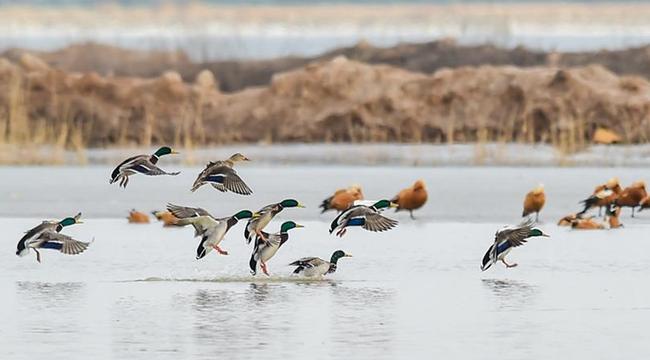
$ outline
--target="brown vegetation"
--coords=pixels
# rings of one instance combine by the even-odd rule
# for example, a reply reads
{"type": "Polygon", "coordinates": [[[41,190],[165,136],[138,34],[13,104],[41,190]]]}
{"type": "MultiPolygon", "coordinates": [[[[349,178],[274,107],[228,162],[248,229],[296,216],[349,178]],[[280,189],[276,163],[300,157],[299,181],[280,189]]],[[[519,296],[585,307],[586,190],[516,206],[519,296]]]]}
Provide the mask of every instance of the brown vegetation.
{"type": "Polygon", "coordinates": [[[482,66],[440,70],[430,76],[384,65],[368,65],[340,57],[330,61],[309,64],[303,68],[274,76],[269,86],[227,94],[219,92],[212,73],[203,70],[191,84],[172,71],[151,79],[101,76],[95,73],[72,73],[52,68],[37,57],[24,54],[16,63],[0,58],[0,142],[15,144],[32,144],[37,142],[81,149],[87,146],[171,144],[189,147],[197,145],[248,142],[417,142],[444,143],[477,141],[522,142],[549,142],[564,152],[574,152],[586,146],[598,128],[607,128],[619,134],[626,143],[646,142],[650,133],[650,84],[642,78],[621,78],[599,66],[566,69],[550,68],[519,68],[507,66],[482,66]]]}

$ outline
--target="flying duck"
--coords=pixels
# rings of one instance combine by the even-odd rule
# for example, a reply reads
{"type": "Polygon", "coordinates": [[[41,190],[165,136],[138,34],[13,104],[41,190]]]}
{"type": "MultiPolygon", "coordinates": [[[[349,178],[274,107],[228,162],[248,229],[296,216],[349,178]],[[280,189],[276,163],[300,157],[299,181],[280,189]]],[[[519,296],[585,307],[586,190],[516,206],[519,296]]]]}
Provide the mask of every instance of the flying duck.
{"type": "Polygon", "coordinates": [[[82,223],[79,219],[82,213],[78,213],[75,217],[68,217],[58,222],[50,221],[43,221],[42,223],[26,232],[26,234],[18,241],[16,255],[21,257],[29,254],[29,249],[33,249],[36,254],[36,259],[40,264],[41,260],[39,249],[48,249],[59,250],[62,254],[73,255],[79,254],[87,249],[89,243],[78,241],[66,235],[60,234],[60,232],[64,227],[82,223]]]}
{"type": "Polygon", "coordinates": [[[245,228],[244,235],[247,244],[250,244],[255,237],[262,237],[263,240],[266,240],[265,236],[262,231],[270,222],[275,216],[285,208],[294,208],[292,207],[304,208],[304,205],[293,199],[286,199],[280,202],[268,205],[257,211],[254,215],[248,222],[245,228]]]}
{"type": "Polygon", "coordinates": [[[150,176],[165,175],[177,175],[181,172],[175,172],[169,173],[156,166],[159,159],[162,156],[170,154],[178,154],[169,147],[165,146],[160,148],[152,155],[139,155],[128,158],[121,163],[113,170],[109,183],[112,184],[120,180],[119,186],[126,188],[130,176],[138,173],[150,176]]]}
{"type": "Polygon", "coordinates": [[[210,184],[216,189],[222,192],[230,191],[242,195],[248,195],[252,194],[252,191],[238,175],[234,168],[235,163],[242,161],[250,161],[249,159],[240,153],[235,153],[228,159],[208,163],[203,171],[199,174],[191,189],[192,193],[205,184],[210,184]]]}
{"type": "Polygon", "coordinates": [[[196,258],[197,260],[202,258],[213,249],[222,255],[228,255],[228,252],[220,248],[219,245],[229,230],[240,220],[253,217],[253,213],[248,210],[242,210],[232,216],[224,218],[216,218],[202,208],[185,207],[172,204],[168,204],[167,209],[170,212],[177,218],[176,224],[180,226],[191,224],[195,229],[195,237],[202,237],[196,251],[196,258]]]}
{"type": "Polygon", "coordinates": [[[508,264],[505,260],[506,255],[511,251],[513,247],[517,247],[526,243],[528,238],[541,236],[548,237],[542,230],[533,227],[535,222],[532,219],[528,218],[517,226],[508,226],[501,229],[496,232],[494,242],[487,251],[484,256],[482,261],[481,270],[485,271],[499,260],[508,268],[517,266],[517,264],[508,264]]]}
{"type": "Polygon", "coordinates": [[[348,226],[360,226],[364,229],[369,231],[378,232],[385,231],[391,229],[397,225],[398,221],[385,217],[380,214],[380,210],[390,207],[396,207],[397,205],[388,200],[380,200],[371,206],[359,205],[355,205],[341,213],[335,218],[331,224],[329,232],[331,235],[335,230],[337,236],[342,237],[346,232],[348,226]]]}

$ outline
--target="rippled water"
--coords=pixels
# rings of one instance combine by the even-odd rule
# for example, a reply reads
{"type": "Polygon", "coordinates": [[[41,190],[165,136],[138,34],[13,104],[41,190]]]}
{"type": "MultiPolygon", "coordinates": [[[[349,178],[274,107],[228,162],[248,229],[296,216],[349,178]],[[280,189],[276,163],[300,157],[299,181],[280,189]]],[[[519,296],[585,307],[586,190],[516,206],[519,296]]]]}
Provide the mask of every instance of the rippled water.
{"type": "Polygon", "coordinates": [[[636,358],[650,349],[646,334],[650,317],[649,295],[650,245],[647,238],[650,215],[643,213],[635,220],[623,215],[623,230],[580,232],[554,226],[555,214],[571,211],[576,201],[596,183],[616,173],[625,183],[644,176],[644,169],[462,168],[327,168],[295,167],[275,169],[250,167],[239,172],[247,175],[256,194],[246,199],[205,189],[191,195],[182,183],[192,179],[134,179],[125,192],[104,184],[104,168],[0,168],[0,174],[10,185],[0,192],[5,217],[0,219],[5,251],[0,252],[0,290],[0,359],[108,359],[309,358],[382,359],[434,357],[496,359],[549,358],[636,358]],[[132,226],[118,216],[131,206],[145,209],[168,199],[188,204],[199,203],[219,215],[293,193],[311,207],[284,211],[281,219],[294,219],[307,227],[291,231],[289,241],[268,264],[273,276],[250,277],[247,266],[251,250],[244,242],[240,223],[221,244],[231,254],[223,257],[213,253],[198,261],[193,258],[196,245],[191,229],[164,228],[158,223],[132,226]],[[415,222],[403,214],[388,214],[401,221],[397,229],[377,235],[354,229],[341,240],[328,235],[327,226],[334,214],[317,216],[315,202],[339,183],[356,181],[366,185],[367,194],[390,193],[413,177],[426,177],[432,192],[432,199],[415,222]],[[500,263],[483,273],[478,266],[497,228],[517,220],[523,191],[543,180],[549,192],[549,208],[542,226],[551,239],[534,239],[508,256],[520,265],[506,270],[500,263]],[[66,232],[81,240],[95,240],[85,254],[73,257],[43,251],[43,264],[37,264],[33,255],[21,259],[14,255],[15,244],[23,231],[41,221],[38,215],[54,210],[70,213],[79,209],[89,214],[85,224],[66,228],[66,232]],[[338,248],[355,255],[341,260],[336,274],[319,282],[292,277],[288,263],[302,256],[328,257],[338,248]],[[42,202],[29,182],[22,184],[15,179],[43,179],[42,202]],[[57,193],[69,187],[78,189],[67,197],[57,193]],[[263,174],[282,174],[263,183],[263,174]],[[7,217],[14,208],[22,217],[7,217]]]}

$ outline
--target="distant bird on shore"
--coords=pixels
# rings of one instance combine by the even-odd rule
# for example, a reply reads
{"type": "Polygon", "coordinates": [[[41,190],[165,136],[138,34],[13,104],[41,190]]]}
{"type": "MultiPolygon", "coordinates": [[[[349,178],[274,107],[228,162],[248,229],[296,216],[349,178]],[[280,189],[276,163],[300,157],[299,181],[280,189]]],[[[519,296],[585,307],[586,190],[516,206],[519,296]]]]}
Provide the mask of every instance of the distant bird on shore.
{"type": "Polygon", "coordinates": [[[185,207],[172,204],[168,204],[167,209],[178,219],[176,223],[181,226],[186,225],[192,225],[195,230],[195,237],[202,237],[196,251],[196,260],[201,259],[213,249],[222,255],[228,255],[228,252],[220,248],[219,245],[229,230],[238,223],[239,220],[250,218],[254,215],[250,210],[243,210],[238,212],[232,216],[223,218],[216,218],[202,208],[185,207]]]}
{"type": "Polygon", "coordinates": [[[320,208],[322,209],[321,213],[331,210],[343,211],[350,207],[357,200],[363,200],[364,196],[361,187],[358,185],[353,185],[345,189],[340,189],[336,191],[333,195],[327,198],[321,203],[320,208]]]}
{"type": "Polygon", "coordinates": [[[35,250],[37,262],[41,263],[40,253],[37,249],[48,249],[59,250],[62,254],[73,255],[79,254],[87,249],[89,243],[75,240],[69,236],[59,233],[64,227],[82,223],[79,219],[82,213],[78,213],[75,217],[68,217],[58,222],[50,221],[43,221],[42,223],[26,232],[26,234],[18,241],[16,255],[21,256],[25,256],[29,254],[29,249],[35,250]]]}
{"type": "Polygon", "coordinates": [[[638,207],[641,205],[641,201],[647,197],[646,186],[645,181],[638,181],[621,191],[617,198],[615,202],[618,206],[623,207],[630,207],[632,210],[632,217],[634,217],[636,207],[638,207]]]}
{"type": "Polygon", "coordinates": [[[131,209],[127,218],[129,223],[143,224],[151,222],[150,221],[149,216],[146,214],[142,212],[132,209],[132,211],[131,209]]]}
{"type": "Polygon", "coordinates": [[[262,231],[279,212],[286,208],[294,208],[292,207],[304,208],[304,206],[294,199],[286,199],[280,202],[268,205],[257,211],[253,217],[248,222],[245,228],[244,235],[247,244],[250,244],[251,242],[256,236],[261,238],[266,241],[266,237],[262,231]]]}
{"type": "Polygon", "coordinates": [[[288,230],[304,227],[292,221],[288,221],[281,224],[280,232],[273,234],[263,233],[264,236],[257,236],[255,244],[249,263],[250,269],[252,275],[256,275],[258,262],[264,274],[269,275],[268,269],[266,263],[275,255],[278,250],[289,238],[288,230]]]}
{"type": "Polygon", "coordinates": [[[151,214],[155,216],[158,221],[162,221],[163,222],[163,226],[177,226],[176,221],[178,220],[171,212],[167,211],[152,211],[151,214]]]}
{"type": "Polygon", "coordinates": [[[347,227],[354,226],[359,226],[366,230],[374,232],[380,232],[389,230],[398,225],[397,221],[386,217],[380,214],[380,210],[391,207],[395,207],[398,205],[388,200],[380,200],[371,206],[359,205],[355,205],[341,213],[335,218],[331,224],[329,232],[331,234],[336,231],[337,236],[341,237],[347,232],[347,227]]]}
{"type": "Polygon", "coordinates": [[[426,203],[428,196],[425,184],[423,180],[417,180],[411,187],[401,190],[396,196],[391,199],[392,202],[397,204],[396,211],[407,210],[409,212],[411,219],[415,219],[413,215],[413,210],[416,210],[420,208],[426,203]]]}
{"type": "Polygon", "coordinates": [[[242,161],[250,161],[249,159],[240,153],[236,153],[226,160],[221,160],[214,162],[209,162],[201,173],[197,177],[191,189],[192,193],[205,184],[209,184],[216,189],[222,192],[230,191],[242,195],[248,195],[252,194],[252,191],[238,175],[236,171],[233,168],[236,163],[242,161]]]}
{"type": "Polygon", "coordinates": [[[301,274],[307,277],[317,277],[336,272],[338,260],[344,257],[352,257],[352,255],[348,254],[341,250],[337,250],[332,254],[329,262],[317,257],[308,257],[302,258],[291,263],[288,265],[297,267],[293,272],[293,274],[301,274]]]}
{"type": "Polygon", "coordinates": [[[539,213],[545,205],[546,198],[544,190],[544,186],[542,184],[527,193],[524,200],[523,207],[522,217],[526,217],[531,214],[535,212],[535,221],[538,222],[539,220],[539,213]]]}
{"type": "Polygon", "coordinates": [[[577,214],[580,216],[584,214],[589,210],[594,207],[599,207],[599,217],[601,213],[600,209],[608,206],[616,200],[621,192],[622,190],[618,178],[611,178],[607,183],[603,185],[597,186],[592,195],[586,199],[580,202],[584,205],[584,209],[577,214]]]}
{"type": "Polygon", "coordinates": [[[601,229],[614,229],[624,226],[620,223],[619,218],[621,210],[621,207],[615,204],[616,203],[611,203],[606,209],[606,219],[607,223],[598,222],[591,217],[587,218],[580,218],[576,219],[571,222],[571,227],[574,229],[588,230],[601,229]]]}
{"type": "Polygon", "coordinates": [[[600,222],[593,219],[593,217],[589,217],[587,218],[578,218],[572,221],[570,225],[573,229],[588,230],[605,229],[605,224],[600,222]]]}
{"type": "Polygon", "coordinates": [[[560,219],[557,224],[559,226],[571,226],[572,222],[576,220],[581,219],[576,215],[578,214],[572,213],[574,214],[570,214],[560,219]]]}
{"type": "Polygon", "coordinates": [[[499,260],[508,268],[517,266],[517,264],[508,264],[504,259],[513,248],[520,246],[527,242],[530,237],[549,237],[542,230],[534,227],[534,221],[528,218],[517,226],[510,226],[502,228],[496,232],[494,242],[487,251],[484,256],[482,261],[481,270],[485,271],[499,260]]]}
{"type": "Polygon", "coordinates": [[[178,154],[169,147],[165,146],[160,148],[153,155],[139,155],[128,158],[121,163],[113,170],[109,183],[110,184],[120,181],[119,186],[126,188],[130,176],[136,174],[141,174],[150,176],[167,175],[175,176],[181,172],[173,172],[169,173],[156,166],[159,159],[162,156],[170,154],[178,154]]]}

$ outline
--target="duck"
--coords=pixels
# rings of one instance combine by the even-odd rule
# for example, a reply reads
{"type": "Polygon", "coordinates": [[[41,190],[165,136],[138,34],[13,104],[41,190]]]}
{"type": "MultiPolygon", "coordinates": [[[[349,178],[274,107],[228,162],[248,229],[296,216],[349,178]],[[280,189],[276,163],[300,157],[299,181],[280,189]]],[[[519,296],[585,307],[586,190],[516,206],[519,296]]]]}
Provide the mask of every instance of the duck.
{"type": "Polygon", "coordinates": [[[573,220],[570,225],[572,229],[587,230],[594,230],[605,229],[605,224],[602,223],[593,219],[593,216],[588,218],[578,218],[573,220]]]}
{"type": "Polygon", "coordinates": [[[158,221],[162,221],[163,222],[163,226],[177,226],[177,220],[178,220],[171,212],[167,211],[152,211],[151,214],[155,216],[158,221]]]}
{"type": "Polygon", "coordinates": [[[508,268],[516,267],[518,263],[508,264],[505,260],[505,258],[513,248],[525,244],[529,238],[536,237],[550,237],[541,230],[541,229],[534,227],[535,222],[531,218],[527,218],[517,226],[507,226],[501,229],[496,232],[494,242],[487,251],[484,256],[482,261],[481,270],[485,271],[498,261],[500,261],[508,268]]]}
{"type": "Polygon", "coordinates": [[[394,197],[390,201],[397,204],[395,210],[396,212],[404,210],[408,210],[411,219],[415,220],[413,213],[413,211],[419,209],[427,202],[428,196],[427,190],[424,181],[420,179],[416,181],[412,186],[402,190],[394,197]]]}
{"type": "Polygon", "coordinates": [[[380,210],[391,207],[397,207],[397,205],[389,200],[383,199],[370,206],[360,205],[354,205],[345,211],[340,213],[332,222],[329,231],[330,234],[336,231],[337,236],[342,237],[346,232],[348,226],[359,226],[366,230],[374,232],[380,232],[389,230],[397,226],[398,221],[386,217],[380,214],[380,210]]]}
{"type": "Polygon", "coordinates": [[[572,213],[560,219],[557,224],[559,226],[571,226],[572,222],[576,220],[580,219],[576,213],[572,213]]]}
{"type": "MultiPolygon", "coordinates": [[[[595,187],[594,194],[580,202],[584,205],[584,209],[577,215],[583,215],[590,209],[594,207],[598,207],[601,209],[608,206],[617,199],[622,190],[618,178],[611,178],[606,184],[595,187]]],[[[600,215],[600,209],[599,211],[599,217],[600,215]]]]}
{"type": "Polygon", "coordinates": [[[632,212],[631,217],[635,217],[635,211],[636,207],[640,206],[641,201],[648,196],[646,190],[646,185],[644,181],[637,181],[632,184],[628,187],[622,190],[615,201],[616,204],[621,207],[630,207],[632,212]]]}
{"type": "Polygon", "coordinates": [[[131,209],[127,218],[129,223],[137,223],[142,224],[149,223],[150,221],[149,217],[146,213],[140,212],[134,209],[131,209]]]}
{"type": "Polygon", "coordinates": [[[253,276],[257,274],[257,265],[259,263],[263,273],[269,276],[268,268],[266,263],[275,255],[278,250],[289,238],[288,230],[305,227],[302,225],[298,224],[293,221],[285,221],[280,228],[280,232],[273,234],[263,233],[264,236],[257,236],[255,244],[249,263],[250,269],[253,276]]]}
{"type": "Polygon", "coordinates": [[[171,204],[167,204],[167,210],[178,219],[176,223],[180,226],[191,225],[195,228],[195,237],[200,237],[201,239],[196,250],[196,260],[204,258],[213,249],[223,256],[229,253],[218,246],[224,238],[227,232],[241,220],[251,218],[254,214],[249,210],[242,210],[229,217],[221,218],[216,218],[203,208],[182,206],[171,204]]]}
{"type": "Polygon", "coordinates": [[[40,224],[29,230],[25,234],[19,241],[17,245],[16,255],[22,257],[28,255],[31,248],[35,251],[37,263],[41,263],[41,257],[38,249],[48,249],[57,250],[62,253],[68,255],[76,255],[85,251],[90,243],[76,240],[69,236],[60,233],[64,227],[84,223],[79,220],[81,213],[73,217],[67,217],[59,221],[44,221],[40,224]]]}
{"type": "Polygon", "coordinates": [[[545,205],[546,198],[544,190],[544,186],[541,184],[526,194],[523,205],[522,217],[526,217],[531,214],[535,212],[535,221],[539,223],[539,213],[545,205]]]}
{"type": "Polygon", "coordinates": [[[332,254],[329,262],[317,257],[304,257],[289,264],[289,266],[296,266],[296,268],[293,272],[293,274],[301,274],[307,277],[321,277],[327,274],[336,272],[338,260],[344,257],[351,257],[353,256],[341,250],[337,250],[332,254]]]}
{"type": "Polygon", "coordinates": [[[230,191],[240,195],[251,195],[252,191],[236,172],[233,167],[237,162],[246,161],[250,161],[250,159],[240,153],[236,153],[226,160],[221,160],[214,162],[209,162],[201,173],[197,177],[191,189],[194,192],[205,184],[210,184],[214,188],[222,192],[230,191]]]}
{"type": "Polygon", "coordinates": [[[294,199],[286,199],[280,202],[268,205],[258,210],[252,218],[248,222],[245,228],[244,235],[247,244],[250,244],[255,237],[262,237],[263,240],[266,240],[265,235],[261,232],[279,212],[286,208],[304,208],[306,207],[294,199]]]}
{"type": "Polygon", "coordinates": [[[331,210],[335,210],[340,212],[345,210],[352,206],[355,201],[364,199],[363,192],[360,185],[353,185],[345,189],[340,189],[336,191],[333,195],[327,198],[322,202],[320,206],[321,210],[321,214],[327,211],[331,210]]]}
{"type": "Polygon", "coordinates": [[[129,181],[129,177],[135,174],[141,174],[151,176],[167,175],[174,176],[180,174],[180,172],[167,172],[156,166],[157,163],[160,157],[171,154],[179,154],[168,146],[162,146],[153,155],[137,155],[129,158],[120,163],[112,172],[109,184],[112,184],[119,181],[119,186],[125,188],[129,181]]]}
{"type": "Polygon", "coordinates": [[[614,229],[618,228],[623,227],[623,223],[620,223],[619,217],[622,210],[620,206],[615,203],[613,204],[612,204],[606,209],[606,213],[608,217],[608,221],[609,227],[610,229],[614,229]]]}

